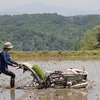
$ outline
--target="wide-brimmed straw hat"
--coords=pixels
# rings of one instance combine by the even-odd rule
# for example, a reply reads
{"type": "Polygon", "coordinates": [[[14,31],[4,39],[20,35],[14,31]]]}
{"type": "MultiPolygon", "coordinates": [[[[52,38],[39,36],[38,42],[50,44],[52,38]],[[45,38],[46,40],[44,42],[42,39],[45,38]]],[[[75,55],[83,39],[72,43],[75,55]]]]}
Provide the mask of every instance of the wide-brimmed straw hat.
{"type": "Polygon", "coordinates": [[[6,42],[5,44],[4,42],[4,48],[13,48],[13,46],[10,42],[6,42]]]}

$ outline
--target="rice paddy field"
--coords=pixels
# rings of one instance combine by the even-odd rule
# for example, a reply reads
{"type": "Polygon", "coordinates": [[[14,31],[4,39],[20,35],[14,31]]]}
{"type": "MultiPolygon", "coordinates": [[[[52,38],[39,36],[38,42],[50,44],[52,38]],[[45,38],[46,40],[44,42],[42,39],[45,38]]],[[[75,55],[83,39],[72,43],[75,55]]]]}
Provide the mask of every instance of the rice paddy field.
{"type": "Polygon", "coordinates": [[[57,70],[64,71],[68,68],[75,68],[82,69],[83,64],[85,66],[88,73],[88,79],[89,83],[87,87],[86,88],[76,89],[58,88],[57,89],[53,88],[41,89],[40,90],[32,88],[28,89],[16,89],[16,87],[20,87],[18,86],[24,85],[29,81],[31,80],[30,73],[27,72],[23,73],[24,72],[20,69],[21,70],[15,70],[18,68],[14,68],[9,66],[9,70],[13,71],[16,75],[16,84],[15,88],[12,88],[11,90],[9,83],[10,79],[11,78],[3,74],[0,75],[0,100],[100,100],[100,52],[98,51],[59,51],[50,51],[52,52],[46,51],[27,52],[21,52],[12,51],[10,54],[11,58],[15,60],[19,63],[27,62],[33,65],[34,64],[38,65],[39,66],[43,69],[47,69],[48,70],[53,71],[57,70]]]}
{"type": "Polygon", "coordinates": [[[31,52],[29,51],[25,52],[21,51],[14,51],[10,52],[10,56],[15,60],[19,61],[22,60],[20,61],[35,60],[100,60],[100,51],[99,50],[97,51],[35,51],[31,52]]]}

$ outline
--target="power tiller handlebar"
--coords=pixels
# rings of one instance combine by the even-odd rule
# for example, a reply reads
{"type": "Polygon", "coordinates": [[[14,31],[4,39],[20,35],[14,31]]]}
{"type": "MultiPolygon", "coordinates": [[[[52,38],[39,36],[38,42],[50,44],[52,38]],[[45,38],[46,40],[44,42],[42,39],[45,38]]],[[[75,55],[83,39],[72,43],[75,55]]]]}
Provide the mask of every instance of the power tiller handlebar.
{"type": "Polygon", "coordinates": [[[28,70],[26,66],[22,64],[18,64],[18,68],[15,70],[22,69],[23,69],[23,73],[28,70]]]}

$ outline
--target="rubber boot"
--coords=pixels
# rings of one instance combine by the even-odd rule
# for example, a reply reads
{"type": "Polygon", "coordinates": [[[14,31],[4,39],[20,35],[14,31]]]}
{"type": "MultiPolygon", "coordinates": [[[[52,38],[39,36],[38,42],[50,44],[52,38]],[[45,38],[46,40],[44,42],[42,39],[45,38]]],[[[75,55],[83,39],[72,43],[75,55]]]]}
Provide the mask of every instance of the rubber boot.
{"type": "Polygon", "coordinates": [[[11,88],[14,88],[15,84],[15,79],[13,78],[11,78],[10,83],[11,88]]]}

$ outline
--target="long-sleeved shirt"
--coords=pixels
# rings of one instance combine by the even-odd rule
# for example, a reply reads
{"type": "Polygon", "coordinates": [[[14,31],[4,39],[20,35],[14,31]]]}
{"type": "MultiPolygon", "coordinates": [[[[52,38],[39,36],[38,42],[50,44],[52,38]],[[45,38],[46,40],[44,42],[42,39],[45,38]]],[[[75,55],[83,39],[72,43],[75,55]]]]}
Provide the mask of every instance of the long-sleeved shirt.
{"type": "Polygon", "coordinates": [[[2,73],[7,73],[8,71],[8,65],[13,66],[13,64],[16,64],[17,66],[17,62],[14,61],[10,59],[10,58],[6,49],[4,49],[1,54],[1,58],[0,61],[1,59],[0,64],[0,69],[2,73]]]}

